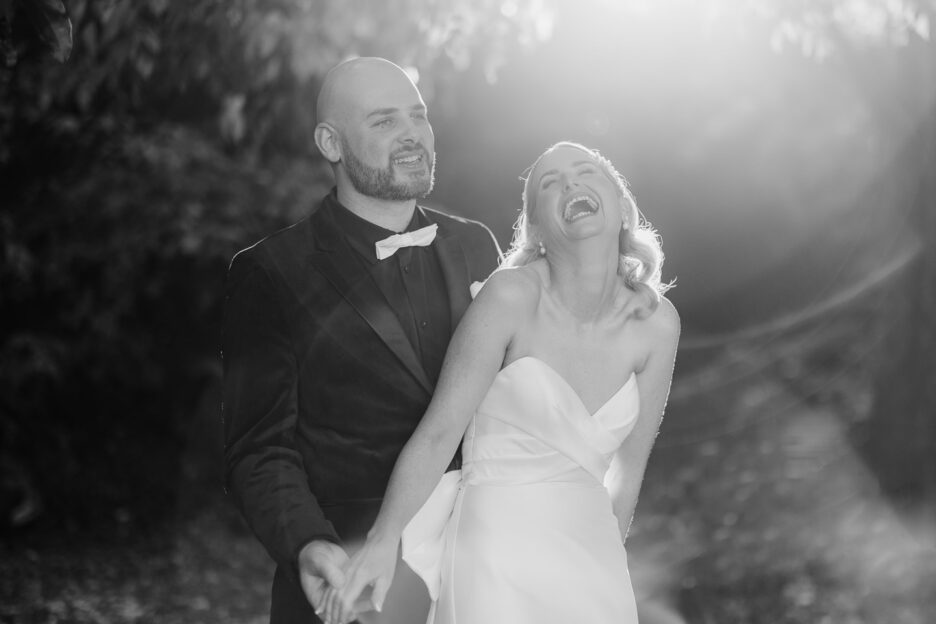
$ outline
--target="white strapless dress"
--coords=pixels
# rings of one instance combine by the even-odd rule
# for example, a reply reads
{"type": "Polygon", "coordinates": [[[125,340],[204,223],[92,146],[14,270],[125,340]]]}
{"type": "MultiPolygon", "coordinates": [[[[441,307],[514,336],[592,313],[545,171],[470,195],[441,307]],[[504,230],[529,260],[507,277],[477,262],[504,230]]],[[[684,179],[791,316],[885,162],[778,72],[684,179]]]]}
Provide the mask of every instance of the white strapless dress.
{"type": "Polygon", "coordinates": [[[448,473],[403,533],[403,558],[425,581],[433,601],[428,621],[432,624],[567,624],[574,621],[592,624],[636,624],[637,612],[620,531],[603,481],[613,454],[633,428],[639,412],[639,395],[634,374],[595,414],[590,414],[571,386],[550,366],[535,357],[521,357],[500,371],[468,427],[462,446],[463,470],[448,473]]]}

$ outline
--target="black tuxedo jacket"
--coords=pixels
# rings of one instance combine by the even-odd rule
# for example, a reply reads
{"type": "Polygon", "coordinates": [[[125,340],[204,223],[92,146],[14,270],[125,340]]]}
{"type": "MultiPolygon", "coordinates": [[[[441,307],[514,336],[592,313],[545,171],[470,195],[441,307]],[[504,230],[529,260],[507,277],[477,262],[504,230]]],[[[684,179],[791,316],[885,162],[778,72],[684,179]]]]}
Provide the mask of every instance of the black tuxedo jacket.
{"type": "MultiPolygon", "coordinates": [[[[343,209],[332,198],[306,219],[236,254],[228,273],[222,343],[224,370],[223,413],[227,488],[249,524],[278,565],[273,591],[272,622],[317,621],[302,593],[296,577],[297,552],[313,538],[343,542],[360,540],[373,522],[397,455],[427,408],[433,389],[396,316],[338,227],[332,211],[343,209]]],[[[434,245],[444,276],[454,329],[470,302],[469,284],[486,279],[496,266],[499,251],[491,232],[481,224],[419,207],[438,228],[434,245]]]]}

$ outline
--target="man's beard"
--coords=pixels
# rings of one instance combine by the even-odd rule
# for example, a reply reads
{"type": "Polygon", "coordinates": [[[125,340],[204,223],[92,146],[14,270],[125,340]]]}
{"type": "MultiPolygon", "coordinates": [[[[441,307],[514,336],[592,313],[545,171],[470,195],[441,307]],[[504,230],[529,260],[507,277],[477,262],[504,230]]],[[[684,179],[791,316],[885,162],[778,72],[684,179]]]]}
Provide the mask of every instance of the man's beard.
{"type": "Polygon", "coordinates": [[[405,201],[426,197],[432,190],[434,183],[434,173],[435,163],[434,158],[429,164],[429,176],[400,182],[396,181],[392,163],[392,159],[402,152],[422,151],[425,157],[430,156],[427,150],[420,144],[411,150],[400,150],[390,155],[390,161],[385,168],[372,167],[362,162],[354,153],[346,141],[342,137],[341,142],[343,159],[345,168],[353,187],[360,193],[366,196],[388,201],[405,201]]]}

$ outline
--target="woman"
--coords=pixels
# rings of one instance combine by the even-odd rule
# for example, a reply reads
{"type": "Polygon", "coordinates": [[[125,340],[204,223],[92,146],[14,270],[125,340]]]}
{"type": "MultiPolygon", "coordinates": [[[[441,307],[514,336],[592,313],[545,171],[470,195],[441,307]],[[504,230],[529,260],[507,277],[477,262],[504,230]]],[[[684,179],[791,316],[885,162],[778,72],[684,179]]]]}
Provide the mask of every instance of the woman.
{"type": "Polygon", "coordinates": [[[523,187],[524,205],[511,251],[477,296],[453,337],[435,394],[425,416],[397,460],[380,513],[362,549],[351,559],[343,589],[331,591],[322,607],[326,621],[339,622],[351,617],[350,607],[365,586],[373,585],[372,601],[379,609],[391,581],[404,527],[404,558],[425,578],[434,602],[429,621],[438,624],[583,622],[618,624],[638,621],[623,547],[651,447],[658,430],[671,380],[679,329],[678,314],[663,294],[667,287],[660,282],[662,255],[656,235],[641,219],[632,195],[610,162],[591,149],[564,141],[549,148],[533,165],[523,187]],[[424,507],[463,436],[461,477],[448,473],[424,507]],[[435,545],[422,543],[433,531],[434,514],[440,539],[435,545]],[[440,502],[449,487],[452,502],[440,502]]]}

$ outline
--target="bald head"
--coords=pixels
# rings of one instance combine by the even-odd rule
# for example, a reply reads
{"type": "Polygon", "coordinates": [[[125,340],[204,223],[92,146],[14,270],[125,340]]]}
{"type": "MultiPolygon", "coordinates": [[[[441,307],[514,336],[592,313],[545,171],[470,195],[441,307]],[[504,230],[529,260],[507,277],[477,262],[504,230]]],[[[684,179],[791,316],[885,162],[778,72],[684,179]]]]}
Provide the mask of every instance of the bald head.
{"type": "Polygon", "coordinates": [[[380,96],[383,92],[409,93],[422,101],[417,88],[405,71],[397,65],[385,59],[377,57],[359,57],[339,63],[326,74],[316,104],[316,120],[319,124],[323,122],[336,126],[342,125],[358,109],[365,108],[373,102],[378,105],[380,96]]]}
{"type": "Polygon", "coordinates": [[[315,142],[322,154],[332,165],[339,197],[350,202],[364,197],[384,201],[407,202],[414,206],[413,200],[426,195],[432,188],[434,169],[434,139],[425,104],[416,86],[403,69],[391,62],[381,58],[364,57],[346,61],[332,68],[324,78],[316,105],[315,142]]]}

